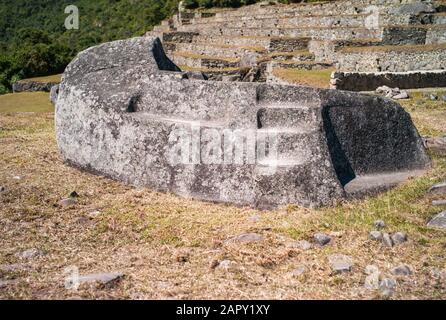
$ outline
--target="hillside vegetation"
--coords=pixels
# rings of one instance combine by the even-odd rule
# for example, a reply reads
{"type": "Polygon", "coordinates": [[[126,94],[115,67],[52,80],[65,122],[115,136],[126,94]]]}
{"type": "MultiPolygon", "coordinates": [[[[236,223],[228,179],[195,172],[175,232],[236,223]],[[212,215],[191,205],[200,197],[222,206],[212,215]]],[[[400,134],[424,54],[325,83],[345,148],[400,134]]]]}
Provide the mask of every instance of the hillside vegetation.
{"type": "Polygon", "coordinates": [[[0,56],[0,94],[8,92],[13,82],[25,78],[61,73],[65,67],[79,51],[96,44],[119,39],[142,35],[176,10],[179,0],[99,0],[95,1],[83,0],[0,0],[0,56]],[[68,15],[64,13],[65,6],[73,4],[79,8],[80,26],[78,30],[65,30],[64,22],[68,15]]]}

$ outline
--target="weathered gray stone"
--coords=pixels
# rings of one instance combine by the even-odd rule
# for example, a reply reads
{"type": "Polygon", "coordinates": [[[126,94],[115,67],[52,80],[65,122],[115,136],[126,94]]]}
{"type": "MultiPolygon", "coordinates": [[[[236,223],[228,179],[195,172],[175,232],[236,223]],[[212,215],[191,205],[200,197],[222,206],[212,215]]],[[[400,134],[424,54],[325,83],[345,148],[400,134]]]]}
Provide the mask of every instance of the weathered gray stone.
{"type": "Polygon", "coordinates": [[[50,92],[52,87],[59,84],[56,82],[43,82],[26,80],[22,80],[13,84],[12,89],[13,87],[13,92],[17,93],[22,92],[36,92],[41,91],[46,92],[50,92]]]}
{"type": "Polygon", "coordinates": [[[365,272],[367,276],[365,279],[364,283],[364,287],[367,289],[371,290],[375,290],[379,289],[380,281],[379,282],[380,275],[380,271],[378,267],[374,265],[369,265],[365,268],[365,272]]]}
{"type": "Polygon", "coordinates": [[[406,3],[391,9],[389,13],[394,13],[404,15],[402,14],[418,15],[422,13],[432,13],[436,12],[436,11],[435,7],[431,4],[420,1],[417,2],[407,3],[406,3]]]}
{"type": "Polygon", "coordinates": [[[264,238],[262,235],[255,233],[245,233],[227,240],[226,239],[226,243],[246,243],[259,242],[264,240],[264,238]]]}
{"type": "Polygon", "coordinates": [[[236,269],[237,265],[237,263],[233,261],[229,260],[224,260],[220,262],[219,263],[216,268],[217,269],[221,270],[230,271],[236,269]]]}
{"type": "Polygon", "coordinates": [[[59,91],[59,84],[52,86],[50,90],[50,99],[51,103],[56,104],[59,91]]]}
{"type": "MultiPolygon", "coordinates": [[[[446,137],[427,137],[425,138],[425,142],[426,148],[427,148],[432,151],[441,155],[446,155],[446,137]]],[[[446,190],[444,193],[446,194],[446,190]]]]}
{"type": "Polygon", "coordinates": [[[383,242],[384,246],[389,247],[393,247],[394,244],[391,237],[388,233],[383,233],[382,236],[382,244],[383,242]]]}
{"type": "Polygon", "coordinates": [[[382,98],[347,92],[257,83],[226,83],[210,81],[193,81],[183,78],[183,73],[165,56],[159,39],[145,37],[107,43],[82,51],[66,69],[59,91],[55,116],[57,142],[63,157],[69,164],[131,184],[205,200],[268,208],[291,204],[313,207],[329,205],[352,194],[359,188],[362,193],[386,189],[401,181],[401,173],[415,175],[430,166],[430,161],[409,115],[395,102],[382,98]],[[253,145],[237,162],[232,155],[241,144],[224,144],[225,150],[232,150],[229,155],[217,147],[234,133],[252,136],[253,145]],[[370,184],[370,178],[383,173],[388,179],[377,178],[370,184]],[[260,155],[250,152],[255,149],[260,155]]]}
{"type": "Polygon", "coordinates": [[[67,207],[74,206],[77,202],[75,198],[71,197],[68,198],[64,199],[63,198],[60,202],[59,200],[59,205],[62,207],[67,207]]]}
{"type": "Polygon", "coordinates": [[[432,203],[432,205],[437,206],[446,206],[446,200],[434,200],[432,203]]]}
{"type": "Polygon", "coordinates": [[[331,238],[331,237],[323,233],[316,233],[313,237],[313,239],[316,244],[320,246],[324,246],[330,243],[332,239],[331,238]]]}
{"type": "Polygon", "coordinates": [[[88,283],[100,283],[104,285],[106,285],[119,280],[123,278],[125,276],[124,273],[117,272],[114,272],[110,273],[97,273],[84,275],[80,275],[78,279],[79,283],[79,284],[88,283]]]}
{"type": "Polygon", "coordinates": [[[380,283],[379,288],[383,297],[388,298],[393,295],[394,292],[397,286],[397,281],[394,279],[388,278],[384,278],[380,283]]]}
{"type": "Polygon", "coordinates": [[[435,194],[446,194],[446,182],[442,182],[432,186],[429,190],[429,192],[435,194]]]}
{"type": "Polygon", "coordinates": [[[382,232],[378,231],[371,231],[369,235],[369,238],[372,240],[377,241],[381,241],[383,240],[383,236],[382,232]]]}
{"type": "Polygon", "coordinates": [[[32,248],[21,252],[17,253],[17,256],[23,259],[33,259],[44,255],[44,252],[41,250],[36,248],[32,248]]]}
{"type": "Polygon", "coordinates": [[[329,256],[329,261],[332,269],[335,274],[345,273],[351,271],[353,266],[353,261],[351,257],[344,255],[338,254],[334,254],[329,256]]]}
{"type": "Polygon", "coordinates": [[[202,80],[208,80],[208,76],[204,73],[199,71],[188,71],[184,73],[183,78],[185,79],[202,80]]]}
{"type": "Polygon", "coordinates": [[[384,229],[386,226],[385,222],[382,220],[376,220],[374,223],[375,228],[379,230],[382,229],[384,229]]]}
{"type": "Polygon", "coordinates": [[[15,280],[4,280],[0,279],[0,289],[2,289],[15,284],[19,281],[15,280]]]}
{"type": "Polygon", "coordinates": [[[428,222],[427,226],[431,228],[444,229],[446,229],[446,211],[443,211],[437,215],[428,222]]]}
{"type": "Polygon", "coordinates": [[[437,101],[438,99],[438,95],[434,94],[430,94],[429,97],[430,100],[433,101],[437,101]]]}
{"type": "Polygon", "coordinates": [[[400,276],[408,276],[412,274],[412,272],[409,266],[405,265],[401,265],[392,269],[391,272],[393,275],[400,276]]]}
{"type": "Polygon", "coordinates": [[[397,233],[391,235],[391,238],[394,245],[398,245],[403,243],[407,241],[407,236],[406,234],[401,232],[397,232],[397,233]]]}
{"type": "Polygon", "coordinates": [[[290,275],[294,277],[299,277],[301,276],[307,272],[307,268],[304,266],[298,266],[297,268],[292,271],[291,271],[290,275]]]}
{"type": "Polygon", "coordinates": [[[309,242],[305,240],[300,240],[295,243],[296,247],[302,250],[310,250],[312,248],[312,244],[309,242]]]}

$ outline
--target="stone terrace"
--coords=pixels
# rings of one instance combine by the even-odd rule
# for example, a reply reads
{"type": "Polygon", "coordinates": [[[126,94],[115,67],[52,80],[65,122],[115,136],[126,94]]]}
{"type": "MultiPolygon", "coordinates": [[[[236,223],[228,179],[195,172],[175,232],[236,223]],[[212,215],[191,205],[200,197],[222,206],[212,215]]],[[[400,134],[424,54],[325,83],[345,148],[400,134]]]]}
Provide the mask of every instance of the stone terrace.
{"type": "MultiPolygon", "coordinates": [[[[341,0],[316,3],[305,3],[289,5],[261,3],[236,9],[205,11],[185,11],[165,21],[148,34],[160,37],[170,58],[184,70],[203,71],[213,80],[234,81],[256,81],[285,82],[289,81],[281,71],[288,70],[298,71],[302,76],[334,71],[331,78],[320,86],[352,90],[373,90],[376,83],[375,73],[379,73],[378,79],[383,76],[392,79],[407,79],[421,71],[424,75],[416,81],[408,81],[415,87],[432,86],[431,72],[440,86],[446,86],[446,80],[440,76],[446,68],[446,1],[384,0],[341,0]],[[359,76],[364,86],[354,88],[359,76]],[[401,72],[407,74],[401,78],[401,72]],[[343,73],[341,78],[335,77],[343,73]]],[[[394,80],[390,85],[403,86],[400,80],[394,80]]]]}

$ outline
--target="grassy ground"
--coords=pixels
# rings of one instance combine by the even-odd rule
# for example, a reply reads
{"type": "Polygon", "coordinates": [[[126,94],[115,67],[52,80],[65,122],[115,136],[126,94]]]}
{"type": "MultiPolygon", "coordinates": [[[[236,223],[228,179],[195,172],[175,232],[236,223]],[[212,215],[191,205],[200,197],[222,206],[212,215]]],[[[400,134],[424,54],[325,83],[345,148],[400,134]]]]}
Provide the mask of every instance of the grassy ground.
{"type": "Polygon", "coordinates": [[[18,94],[10,94],[0,95],[0,113],[17,112],[35,112],[39,113],[44,112],[51,112],[54,110],[54,106],[50,102],[48,93],[42,92],[26,92],[18,94]]]}
{"type": "Polygon", "coordinates": [[[57,75],[52,75],[48,76],[38,77],[25,79],[22,81],[28,81],[45,82],[60,82],[61,80],[61,74],[55,74],[57,75]]]}
{"type": "Polygon", "coordinates": [[[331,73],[336,70],[334,68],[330,68],[319,70],[310,70],[290,69],[286,69],[278,68],[273,71],[275,76],[284,80],[290,83],[301,85],[314,87],[321,88],[330,88],[330,79],[331,73]]]}
{"type": "MultiPolygon", "coordinates": [[[[413,276],[399,277],[394,299],[446,299],[446,282],[434,275],[436,269],[445,270],[446,233],[425,228],[427,220],[442,209],[430,206],[431,200],[439,198],[428,194],[427,190],[432,184],[446,179],[446,157],[434,156],[434,168],[421,177],[376,198],[343,203],[335,208],[312,210],[291,206],[273,211],[262,211],[184,199],[173,195],[132,188],[108,179],[79,171],[64,164],[59,155],[54,137],[53,113],[1,113],[0,118],[0,185],[6,189],[0,196],[0,265],[21,264],[21,268],[13,271],[0,268],[0,279],[16,281],[0,289],[0,298],[37,299],[116,298],[235,299],[303,299],[369,299],[380,298],[378,291],[364,289],[365,267],[375,263],[386,277],[391,268],[403,263],[412,266],[413,276]],[[77,291],[64,289],[65,268],[77,266],[82,274],[109,271],[125,272],[124,280],[111,287],[83,285],[77,291]],[[402,231],[408,233],[409,241],[401,246],[389,248],[367,239],[376,219],[386,220],[388,232],[402,231]],[[310,239],[315,232],[328,232],[334,237],[333,244],[304,251],[290,247],[294,240],[310,239]],[[355,263],[352,273],[332,276],[327,258],[332,252],[350,255],[355,263]],[[265,241],[252,244],[224,244],[225,239],[246,232],[256,232],[265,236],[265,241]],[[75,189],[80,196],[74,207],[62,208],[57,203],[75,189]],[[31,248],[38,248],[46,253],[34,259],[17,258],[16,253],[31,248]],[[234,267],[226,271],[213,267],[224,259],[234,261],[234,267]],[[309,270],[300,277],[291,277],[290,272],[302,264],[309,270]]],[[[445,133],[446,105],[439,102],[417,102],[413,100],[405,103],[405,108],[414,114],[417,125],[425,132],[445,133]]],[[[6,109],[0,99],[0,110],[6,109]]],[[[20,95],[14,95],[20,105],[20,95]]]]}

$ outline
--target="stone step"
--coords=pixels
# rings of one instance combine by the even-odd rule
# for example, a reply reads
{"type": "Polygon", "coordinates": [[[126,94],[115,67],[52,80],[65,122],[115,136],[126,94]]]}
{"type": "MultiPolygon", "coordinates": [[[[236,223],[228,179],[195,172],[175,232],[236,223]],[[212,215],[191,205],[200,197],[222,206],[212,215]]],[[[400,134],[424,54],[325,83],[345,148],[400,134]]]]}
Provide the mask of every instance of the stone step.
{"type": "Polygon", "coordinates": [[[292,164],[296,164],[310,162],[312,158],[311,148],[307,147],[318,143],[319,136],[317,134],[315,128],[308,128],[302,124],[300,127],[292,128],[283,128],[283,127],[259,129],[257,132],[258,141],[265,143],[266,152],[262,152],[266,157],[258,159],[261,163],[266,161],[272,163],[276,162],[277,165],[282,165],[286,166],[292,164]]]}
{"type": "Polygon", "coordinates": [[[239,58],[225,57],[209,56],[197,54],[193,52],[180,52],[176,51],[168,54],[169,58],[170,58],[178,65],[183,66],[187,66],[195,68],[220,69],[225,68],[238,68],[240,60],[239,58]]]}
{"type": "Polygon", "coordinates": [[[260,109],[257,116],[258,122],[258,128],[268,130],[274,128],[280,128],[284,129],[289,128],[301,128],[305,127],[306,123],[315,122],[318,116],[318,115],[314,108],[306,107],[297,108],[295,105],[287,107],[282,105],[276,107],[274,106],[266,106],[260,109]]]}
{"type": "Polygon", "coordinates": [[[314,61],[274,61],[274,59],[271,63],[271,68],[273,69],[277,68],[284,69],[288,69],[309,70],[320,70],[329,68],[333,66],[333,64],[316,62],[314,61]]]}
{"type": "Polygon", "coordinates": [[[446,44],[436,45],[427,46],[423,45],[407,46],[384,46],[353,48],[344,48],[337,53],[337,66],[340,71],[353,72],[359,71],[362,72],[401,72],[425,70],[437,70],[446,69],[446,44]]]}
{"type": "Polygon", "coordinates": [[[239,58],[244,55],[250,53],[256,53],[260,54],[265,52],[266,50],[260,47],[256,48],[252,47],[242,47],[227,45],[210,44],[204,43],[199,43],[196,42],[192,43],[187,43],[169,44],[169,51],[188,52],[193,52],[200,55],[211,56],[222,56],[230,58],[239,58]]]}
{"type": "Polygon", "coordinates": [[[289,60],[296,61],[314,61],[315,57],[315,55],[307,50],[299,50],[301,51],[287,52],[273,52],[268,55],[272,60],[277,61],[291,61],[289,60]]]}
{"type": "Polygon", "coordinates": [[[249,19],[239,19],[239,18],[230,20],[220,19],[206,19],[206,21],[191,21],[191,24],[184,28],[183,30],[193,30],[213,28],[229,28],[281,28],[304,27],[331,27],[335,26],[340,27],[365,27],[366,20],[369,15],[360,14],[358,15],[324,16],[304,16],[282,17],[266,17],[250,16],[249,19]]]}
{"type": "Polygon", "coordinates": [[[200,35],[213,36],[238,36],[261,37],[282,37],[305,38],[335,40],[346,40],[370,38],[380,38],[382,31],[379,29],[355,28],[342,28],[334,27],[332,28],[273,28],[269,29],[257,28],[216,28],[204,30],[200,30],[200,35]]]}
{"type": "Polygon", "coordinates": [[[201,34],[193,38],[193,42],[202,43],[221,45],[226,45],[242,47],[248,47],[268,49],[270,44],[270,37],[258,37],[230,36],[232,35],[226,36],[219,35],[211,36],[201,34]]]}

